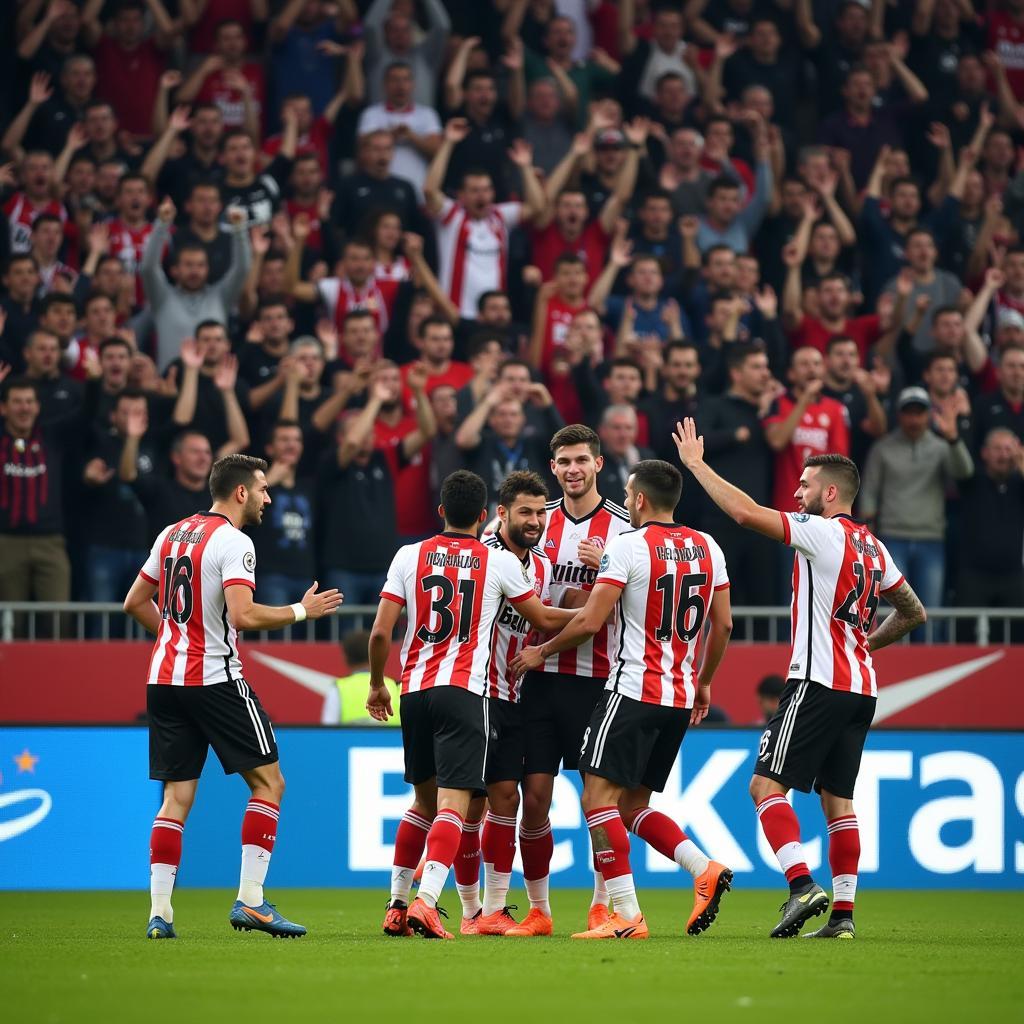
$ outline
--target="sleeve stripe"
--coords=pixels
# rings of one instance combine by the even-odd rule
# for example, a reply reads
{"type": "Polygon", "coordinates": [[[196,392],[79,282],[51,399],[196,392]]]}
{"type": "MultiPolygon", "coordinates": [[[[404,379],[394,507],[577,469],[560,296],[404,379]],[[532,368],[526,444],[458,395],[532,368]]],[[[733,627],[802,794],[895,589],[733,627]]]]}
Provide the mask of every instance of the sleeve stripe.
{"type": "Polygon", "coordinates": [[[595,585],[605,584],[614,586],[625,590],[625,582],[606,577],[600,577],[595,580],[595,585]]]}
{"type": "Polygon", "coordinates": [[[387,592],[381,592],[380,597],[393,602],[401,606],[406,605],[405,599],[387,592]]]}
{"type": "Polygon", "coordinates": [[[880,591],[881,594],[885,594],[890,592],[896,589],[902,585],[905,581],[905,577],[901,575],[898,581],[891,586],[880,591]]]}
{"type": "Polygon", "coordinates": [[[731,589],[731,582],[727,582],[714,587],[714,591],[717,592],[721,590],[727,589],[731,589]]]}
{"type": "Polygon", "coordinates": [[[159,581],[151,577],[144,571],[140,570],[138,575],[147,582],[153,585],[159,585],[159,581]]]}
{"type": "Polygon", "coordinates": [[[514,598],[509,598],[510,603],[517,604],[526,600],[535,595],[535,591],[532,589],[514,598]]]}
{"type": "Polygon", "coordinates": [[[250,580],[242,578],[233,578],[224,581],[222,585],[224,589],[236,585],[246,586],[254,592],[256,588],[254,582],[250,580]]]}
{"type": "Polygon", "coordinates": [[[784,544],[791,545],[791,534],[789,518],[785,513],[780,511],[779,514],[781,518],[784,532],[784,544]]]}

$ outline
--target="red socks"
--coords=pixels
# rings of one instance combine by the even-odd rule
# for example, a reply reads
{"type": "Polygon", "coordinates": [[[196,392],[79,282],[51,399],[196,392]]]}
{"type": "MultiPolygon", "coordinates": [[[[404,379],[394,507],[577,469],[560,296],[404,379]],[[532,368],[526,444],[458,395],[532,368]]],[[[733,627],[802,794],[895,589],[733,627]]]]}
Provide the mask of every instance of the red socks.
{"type": "Polygon", "coordinates": [[[398,867],[414,869],[418,866],[423,853],[431,822],[409,809],[404,815],[398,826],[394,850],[394,865],[398,867]]]}
{"type": "Polygon", "coordinates": [[[256,798],[251,798],[248,803],[242,820],[242,844],[259,846],[268,852],[272,852],[276,839],[279,811],[278,805],[256,798]]]}
{"type": "Polygon", "coordinates": [[[182,849],[184,823],[175,819],[163,817],[157,817],[152,826],[150,846],[150,863],[170,865],[176,868],[180,865],[182,849]]]}
{"type": "Polygon", "coordinates": [[[828,822],[828,856],[833,879],[833,917],[837,914],[847,914],[852,916],[856,891],[860,848],[859,828],[856,816],[852,814],[836,818],[828,822]]]}
{"type": "Polygon", "coordinates": [[[631,874],[629,859],[630,846],[628,833],[616,806],[596,809],[586,814],[586,822],[591,835],[596,864],[606,881],[621,876],[631,874]],[[598,850],[593,841],[594,831],[600,828],[605,830],[611,849],[598,850]]]}
{"type": "MultiPolygon", "coordinates": [[[[483,829],[481,845],[485,864],[493,865],[495,871],[505,873],[511,872],[516,848],[516,818],[498,816],[488,812],[483,829]]],[[[550,830],[547,835],[550,839],[550,830]]]]}
{"type": "MultiPolygon", "coordinates": [[[[481,846],[480,835],[481,821],[471,822],[467,821],[462,824],[461,838],[454,862],[454,872],[457,886],[470,886],[478,883],[480,870],[480,858],[481,846]]],[[[433,859],[428,854],[428,859],[433,859]]]]}
{"type": "Polygon", "coordinates": [[[677,824],[665,815],[650,808],[643,808],[635,813],[631,813],[624,818],[624,824],[631,831],[668,859],[674,861],[676,848],[688,838],[677,824]]]}
{"type": "Polygon", "coordinates": [[[463,818],[456,812],[448,808],[439,812],[429,830],[426,845],[426,862],[435,862],[449,868],[453,865],[460,845],[463,828],[463,818]]]}
{"type": "Polygon", "coordinates": [[[789,883],[810,877],[810,872],[805,861],[800,840],[799,823],[795,813],[784,796],[776,794],[766,798],[758,804],[756,810],[764,834],[775,853],[789,883]]]}
{"type": "Polygon", "coordinates": [[[544,825],[538,829],[530,830],[520,827],[519,839],[525,880],[533,880],[548,877],[554,849],[554,844],[550,821],[546,821],[544,825]]]}

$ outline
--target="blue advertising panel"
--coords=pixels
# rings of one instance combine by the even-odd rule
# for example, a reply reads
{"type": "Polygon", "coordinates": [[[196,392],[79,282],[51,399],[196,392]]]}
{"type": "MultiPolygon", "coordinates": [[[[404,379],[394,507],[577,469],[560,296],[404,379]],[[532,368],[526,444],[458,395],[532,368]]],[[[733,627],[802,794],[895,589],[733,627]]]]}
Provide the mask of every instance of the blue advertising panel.
{"type": "MultiPolygon", "coordinates": [[[[876,732],[869,737],[856,796],[862,843],[860,870],[865,885],[900,888],[1019,888],[1024,880],[1024,740],[1020,733],[876,732]]],[[[0,728],[0,889],[146,888],[149,825],[160,803],[160,785],[147,779],[147,737],[144,728],[70,727],[0,728]]],[[[277,730],[288,787],[269,882],[273,886],[387,886],[395,828],[409,802],[398,732],[391,730],[284,728],[277,730]]],[[[657,805],[677,820],[710,855],[730,865],[745,887],[778,887],[782,875],[757,825],[746,787],[760,734],[754,731],[701,729],[688,733],[681,757],[657,805]]],[[[248,793],[239,778],[225,777],[211,754],[185,834],[179,884],[202,887],[232,887],[237,881],[241,818],[248,793]]],[[[579,803],[579,777],[572,773],[557,778],[551,818],[555,834],[554,883],[563,887],[591,885],[589,842],[579,803]]],[[[825,827],[815,798],[796,795],[809,866],[828,878],[825,827]]],[[[640,887],[670,886],[678,869],[634,839],[633,865],[640,887]]]]}

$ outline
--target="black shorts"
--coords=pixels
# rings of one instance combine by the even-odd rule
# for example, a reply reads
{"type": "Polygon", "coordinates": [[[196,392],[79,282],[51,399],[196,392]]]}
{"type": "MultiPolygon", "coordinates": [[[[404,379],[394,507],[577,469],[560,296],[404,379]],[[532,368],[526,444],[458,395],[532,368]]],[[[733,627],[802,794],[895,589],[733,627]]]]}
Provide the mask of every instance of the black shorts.
{"type": "Polygon", "coordinates": [[[243,680],[201,686],[147,685],[147,711],[149,724],[150,778],[163,781],[186,781],[200,778],[210,746],[214,749],[226,775],[241,772],[278,761],[278,748],[271,723],[257,696],[243,680]]]}
{"type": "Polygon", "coordinates": [[[490,731],[486,780],[488,785],[505,781],[521,782],[524,776],[524,767],[526,736],[525,718],[521,704],[499,699],[489,699],[490,731]]]}
{"type": "Polygon", "coordinates": [[[578,769],[584,734],[590,722],[594,708],[604,691],[606,680],[555,673],[530,672],[524,677],[520,698],[526,722],[525,774],[557,775],[560,763],[566,770],[578,769]]]}
{"type": "Polygon", "coordinates": [[[613,691],[606,691],[594,710],[592,720],[585,734],[580,761],[580,771],[584,774],[594,774],[629,789],[642,786],[656,792],[662,792],[674,764],[690,720],[691,710],[683,708],[669,707],[643,702],[613,691]]]}
{"type": "Polygon", "coordinates": [[[405,781],[416,786],[436,777],[437,787],[482,792],[485,788],[485,766],[487,761],[490,732],[488,699],[461,687],[442,685],[406,694],[401,697],[401,724],[405,761],[405,781]]]}
{"type": "Polygon", "coordinates": [[[783,690],[778,708],[762,733],[753,774],[772,779],[787,787],[804,792],[825,790],[839,797],[852,799],[866,736],[875,712],[876,697],[833,690],[816,682],[790,679],[783,690]]]}

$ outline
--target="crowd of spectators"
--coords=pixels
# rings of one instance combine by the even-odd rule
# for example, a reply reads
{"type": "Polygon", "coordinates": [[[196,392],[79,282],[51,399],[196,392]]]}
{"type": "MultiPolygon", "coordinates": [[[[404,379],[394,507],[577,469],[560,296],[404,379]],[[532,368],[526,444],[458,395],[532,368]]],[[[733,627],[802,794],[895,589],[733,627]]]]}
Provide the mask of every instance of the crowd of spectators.
{"type": "MultiPolygon", "coordinates": [[[[651,455],[675,460],[669,431],[681,416],[695,416],[712,466],[760,500],[789,510],[804,457],[829,450],[852,454],[864,474],[857,514],[874,524],[925,603],[1024,607],[1024,0],[675,0],[22,0],[2,5],[0,28],[12,51],[0,69],[0,395],[0,600],[121,600],[158,529],[204,506],[211,460],[241,450],[267,456],[273,503],[256,537],[261,599],[294,602],[314,575],[355,603],[373,602],[396,545],[434,531],[439,481],[462,465],[480,472],[492,493],[512,469],[548,470],[548,438],[566,421],[593,424],[605,449],[600,491],[618,502],[632,464],[651,455]]],[[[788,563],[771,544],[735,528],[688,487],[678,514],[717,536],[729,560],[734,605],[788,601],[788,563]]]]}

